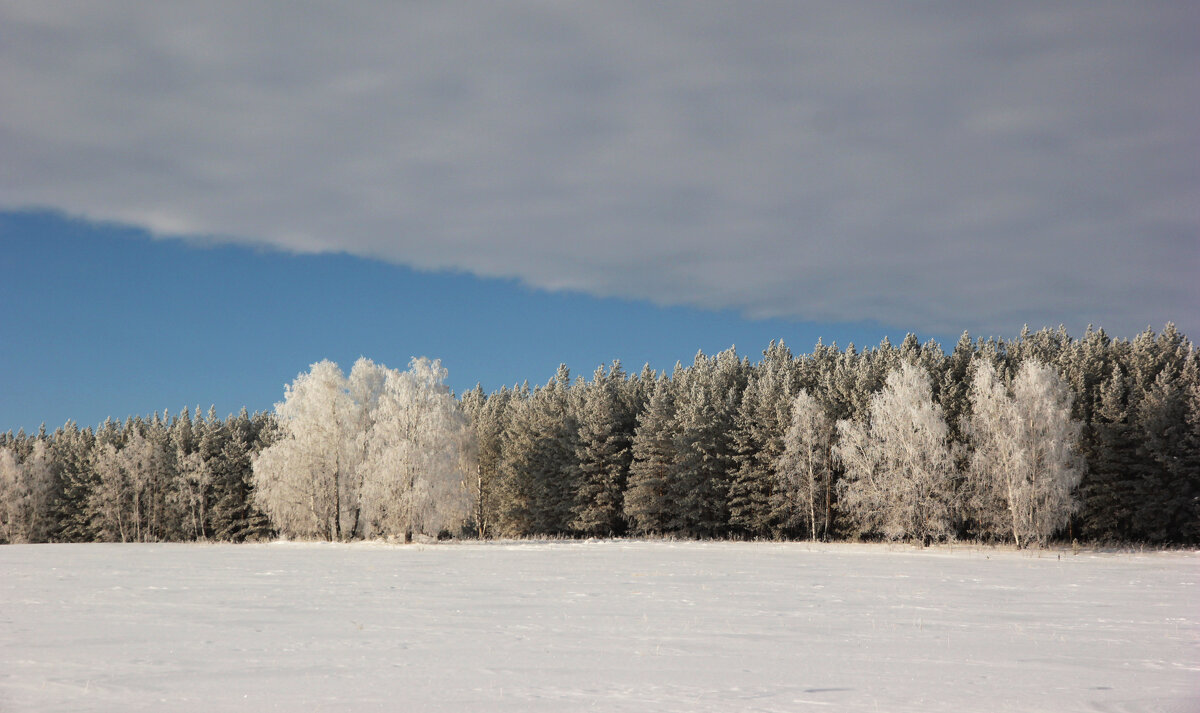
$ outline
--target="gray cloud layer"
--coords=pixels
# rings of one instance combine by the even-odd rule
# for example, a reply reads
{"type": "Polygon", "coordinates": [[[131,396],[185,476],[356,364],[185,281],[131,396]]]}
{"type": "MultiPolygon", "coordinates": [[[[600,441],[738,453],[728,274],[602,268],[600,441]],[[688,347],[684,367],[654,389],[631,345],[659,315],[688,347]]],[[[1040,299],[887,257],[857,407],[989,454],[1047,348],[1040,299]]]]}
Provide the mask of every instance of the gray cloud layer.
{"type": "Polygon", "coordinates": [[[92,219],[128,222],[167,236],[214,235],[301,251],[343,251],[421,267],[519,278],[530,285],[814,320],[875,320],[903,328],[1012,334],[1025,322],[1079,328],[1091,321],[1124,335],[1172,319],[1194,334],[1200,326],[1200,71],[1200,5],[1193,2],[678,3],[67,3],[0,0],[0,207],[50,207],[92,219]]]}

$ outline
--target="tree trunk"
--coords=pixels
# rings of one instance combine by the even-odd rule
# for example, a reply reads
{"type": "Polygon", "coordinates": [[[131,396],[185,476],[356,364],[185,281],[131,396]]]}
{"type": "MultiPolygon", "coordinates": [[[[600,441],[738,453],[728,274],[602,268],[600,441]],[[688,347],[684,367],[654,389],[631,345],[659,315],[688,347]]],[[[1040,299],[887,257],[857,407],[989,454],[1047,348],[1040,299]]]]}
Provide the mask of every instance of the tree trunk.
{"type": "MultiPolygon", "coordinates": [[[[816,541],[815,502],[815,493],[816,485],[812,466],[810,462],[809,467],[807,488],[808,492],[808,499],[810,522],[811,541],[816,541]]],[[[811,462],[811,449],[810,451],[810,460],[811,462]]]]}
{"type": "Polygon", "coordinates": [[[829,540],[832,521],[832,498],[833,478],[832,471],[826,479],[825,498],[825,520],[823,524],[824,531],[823,536],[823,540],[829,540]]]}

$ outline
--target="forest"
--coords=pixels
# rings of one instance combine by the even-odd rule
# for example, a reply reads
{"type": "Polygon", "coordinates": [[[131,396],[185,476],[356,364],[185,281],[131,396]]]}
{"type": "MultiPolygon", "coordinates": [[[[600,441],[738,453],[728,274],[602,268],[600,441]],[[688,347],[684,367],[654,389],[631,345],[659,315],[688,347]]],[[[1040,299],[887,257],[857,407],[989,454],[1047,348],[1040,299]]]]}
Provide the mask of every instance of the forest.
{"type": "Polygon", "coordinates": [[[1075,339],[1063,329],[1024,330],[1016,340],[962,336],[948,354],[936,341],[920,342],[915,336],[866,348],[819,343],[806,355],[772,342],[755,362],[731,349],[659,373],[647,367],[629,374],[618,361],[574,379],[565,364],[545,384],[451,393],[442,364],[419,357],[403,372],[361,358],[347,374],[330,361],[316,363],[289,385],[274,412],[226,416],[186,409],[81,428],[70,422],[56,429],[0,434],[0,542],[246,541],[272,538],[412,540],[417,537],[639,537],[909,541],[918,544],[962,540],[1037,548],[1056,541],[1190,546],[1200,542],[1200,360],[1192,343],[1171,325],[1119,340],[1096,328],[1075,339]]]}

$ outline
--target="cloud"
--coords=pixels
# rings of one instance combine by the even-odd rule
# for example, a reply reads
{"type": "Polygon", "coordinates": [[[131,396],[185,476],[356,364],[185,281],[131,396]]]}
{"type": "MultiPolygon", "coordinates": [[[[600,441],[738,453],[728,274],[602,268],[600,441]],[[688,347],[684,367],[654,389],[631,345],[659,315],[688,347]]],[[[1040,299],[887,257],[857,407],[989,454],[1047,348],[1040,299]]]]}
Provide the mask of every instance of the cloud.
{"type": "Polygon", "coordinates": [[[533,286],[742,311],[752,317],[877,322],[925,331],[1013,334],[1022,325],[1097,323],[1123,335],[1172,319],[1193,334],[1200,325],[1200,131],[1200,7],[1191,2],[1139,4],[1085,0],[1063,3],[424,3],[62,3],[0,2],[0,208],[51,208],[95,220],[127,222],[166,236],[212,236],[299,251],[342,251],[419,267],[517,278],[533,286]]]}

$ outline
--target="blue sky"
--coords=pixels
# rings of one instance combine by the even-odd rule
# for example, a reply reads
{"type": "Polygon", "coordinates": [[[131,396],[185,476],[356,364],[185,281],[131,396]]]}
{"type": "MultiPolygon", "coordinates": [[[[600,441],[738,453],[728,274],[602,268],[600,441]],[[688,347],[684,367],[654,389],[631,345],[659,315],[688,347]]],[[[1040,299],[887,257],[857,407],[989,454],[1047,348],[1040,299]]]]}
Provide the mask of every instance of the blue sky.
{"type": "Polygon", "coordinates": [[[1076,335],[1093,323],[1122,338],[1174,321],[1185,334],[1200,333],[1200,3],[1184,0],[1139,4],[1116,0],[987,3],[689,0],[683,3],[396,2],[374,0],[338,5],[293,3],[0,0],[0,291],[0,429],[215,403],[220,411],[271,406],[288,380],[318,357],[347,364],[361,354],[400,367],[412,353],[443,357],[455,386],[546,379],[560,360],[583,372],[613,358],[662,367],[734,344],[753,356],[774,336],[806,351],[818,336],[862,344],[911,331],[946,342],[961,334],[1013,336],[1022,328],[1064,325],[1076,335]]]}
{"type": "Polygon", "coordinates": [[[525,380],[538,384],[551,378],[560,361],[588,378],[595,367],[619,357],[627,369],[670,369],[677,360],[689,362],[699,348],[710,354],[733,345],[755,360],[770,340],[782,338],[797,351],[808,351],[819,336],[874,344],[888,332],[880,326],[743,319],[736,314],[530,289],[510,280],[482,279],[466,274],[432,273],[345,255],[301,255],[234,245],[213,246],[153,238],[136,229],[70,220],[50,213],[0,213],[0,240],[6,247],[0,274],[0,344],[0,430],[35,429],[44,421],[52,429],[71,418],[82,425],[169,409],[214,405],[221,416],[239,409],[266,410],[282,398],[284,385],[313,362],[328,357],[347,369],[360,355],[402,369],[413,355],[442,359],[457,392],[481,383],[488,391],[525,380]]]}

